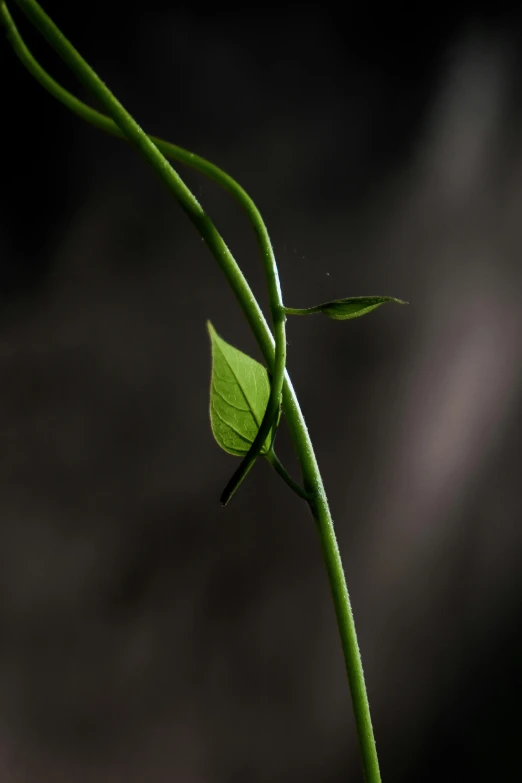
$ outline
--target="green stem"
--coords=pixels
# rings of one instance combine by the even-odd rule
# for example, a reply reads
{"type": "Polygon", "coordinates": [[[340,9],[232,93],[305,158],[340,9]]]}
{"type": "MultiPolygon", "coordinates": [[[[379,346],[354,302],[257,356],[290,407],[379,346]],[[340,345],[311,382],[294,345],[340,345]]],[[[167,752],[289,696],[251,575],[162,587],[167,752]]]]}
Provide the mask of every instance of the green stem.
{"type": "Polygon", "coordinates": [[[279,460],[273,449],[265,455],[267,460],[290,488],[300,497],[309,502],[311,499],[305,491],[289,474],[279,460]]]}
{"type": "MultiPolygon", "coordinates": [[[[45,14],[35,0],[17,0],[18,4],[63,58],[81,81],[93,92],[111,115],[122,131],[154,168],[174,193],[202,236],[209,246],[226,277],[257,340],[269,367],[273,366],[275,350],[273,337],[251,289],[223,240],[195,198],[155,146],[45,14]]],[[[285,370],[283,406],[300,461],[305,491],[311,498],[309,505],[315,520],[331,589],[346,665],[365,776],[367,783],[380,783],[381,779],[362,666],[357,640],[353,615],[347,589],[339,550],[324,488],[307,427],[289,377],[285,370]]]]}
{"type": "MultiPolygon", "coordinates": [[[[275,354],[272,370],[270,395],[260,428],[249,450],[228,483],[221,497],[221,502],[226,506],[254,464],[279,413],[281,404],[286,362],[286,344],[285,315],[277,266],[269,235],[261,215],[252,199],[234,179],[210,162],[182,148],[155,137],[148,137],[166,157],[180,161],[212,178],[231,193],[248,215],[255,232],[264,262],[275,341],[275,354]]],[[[0,6],[1,20],[6,29],[8,38],[20,61],[45,89],[77,115],[106,132],[127,140],[131,140],[127,133],[113,120],[88,106],[67,91],[40,66],[25,44],[4,2],[0,6]]],[[[32,12],[19,3],[30,18],[32,12]]],[[[92,83],[84,82],[92,90],[92,83]]]]}
{"type": "Polygon", "coordinates": [[[310,308],[293,308],[285,307],[285,313],[289,315],[298,315],[305,316],[321,312],[320,306],[315,306],[310,308]]]}

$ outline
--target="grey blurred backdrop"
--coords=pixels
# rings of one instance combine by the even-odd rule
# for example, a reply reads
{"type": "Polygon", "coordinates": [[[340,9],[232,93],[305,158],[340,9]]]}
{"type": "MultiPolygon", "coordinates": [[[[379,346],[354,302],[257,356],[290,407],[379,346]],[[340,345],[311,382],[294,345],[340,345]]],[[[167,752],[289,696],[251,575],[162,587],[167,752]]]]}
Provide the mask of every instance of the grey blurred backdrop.
{"type": "MultiPolygon", "coordinates": [[[[323,470],[352,596],[385,782],[516,780],[521,726],[522,468],[522,78],[520,18],[476,5],[434,8],[425,20],[419,12],[339,8],[324,4],[206,8],[153,1],[135,8],[121,2],[48,2],[43,5],[146,129],[208,157],[236,177],[257,201],[272,234],[287,304],[299,308],[339,295],[388,294],[410,300],[409,308],[385,307],[368,317],[341,325],[320,317],[288,321],[289,365],[323,470]]],[[[236,463],[213,442],[208,417],[210,358],[205,322],[209,317],[225,339],[259,358],[253,339],[211,255],[155,174],[126,145],[82,124],[27,77],[2,37],[0,51],[3,90],[0,246],[0,780],[4,783],[162,783],[337,783],[362,781],[339,640],[315,530],[305,506],[260,462],[226,511],[217,500],[236,463]]],[[[259,254],[246,218],[229,197],[207,180],[178,168],[217,224],[264,306],[267,300],[259,254]]],[[[89,97],[18,13],[19,27],[48,70],[85,100],[89,97]]],[[[278,449],[293,472],[298,470],[283,424],[278,449]]]]}

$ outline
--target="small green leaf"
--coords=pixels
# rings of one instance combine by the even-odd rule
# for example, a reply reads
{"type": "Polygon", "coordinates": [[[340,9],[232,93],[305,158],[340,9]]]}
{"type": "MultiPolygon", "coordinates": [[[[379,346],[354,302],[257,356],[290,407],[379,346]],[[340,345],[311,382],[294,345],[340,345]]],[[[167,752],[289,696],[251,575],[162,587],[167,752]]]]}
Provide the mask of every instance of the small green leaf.
{"type": "Polygon", "coordinates": [[[392,302],[399,304],[408,304],[407,302],[393,297],[381,296],[352,297],[334,300],[304,309],[285,308],[286,313],[292,315],[309,315],[317,313],[322,313],[335,320],[346,320],[365,315],[385,303],[392,302]]]}
{"type": "MultiPolygon", "coordinates": [[[[270,385],[268,372],[260,363],[227,343],[218,335],[210,322],[207,323],[212,345],[212,373],[210,395],[210,415],[212,431],[217,442],[225,451],[236,456],[246,455],[259,429],[269,399],[270,385]]],[[[260,453],[264,455],[269,451],[273,438],[273,429],[260,453]]]]}

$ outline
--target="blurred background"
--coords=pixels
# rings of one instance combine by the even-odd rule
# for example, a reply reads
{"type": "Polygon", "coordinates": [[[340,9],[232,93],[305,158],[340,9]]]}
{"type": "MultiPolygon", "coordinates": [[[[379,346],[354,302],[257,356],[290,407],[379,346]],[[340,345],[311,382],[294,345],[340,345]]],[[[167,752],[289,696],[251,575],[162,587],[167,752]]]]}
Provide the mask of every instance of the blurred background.
{"type": "MultiPolygon", "coordinates": [[[[416,10],[356,8],[326,4],[212,7],[151,0],[139,6],[114,0],[45,1],[44,7],[145,128],[216,162],[240,181],[259,205],[272,235],[287,305],[302,308],[341,295],[386,294],[409,300],[409,308],[383,307],[368,317],[342,324],[319,317],[288,321],[289,368],[307,418],[329,496],[355,611],[384,783],[517,780],[522,688],[522,18],[485,2],[416,10]]],[[[212,441],[208,414],[210,353],[205,321],[210,318],[223,338],[260,359],[254,340],[212,257],[154,172],[126,145],[87,126],[47,95],[24,70],[1,36],[2,154],[0,193],[0,768],[1,783],[161,783],[338,783],[363,781],[341,649],[315,530],[305,505],[261,462],[225,511],[217,499],[237,464],[212,441]]],[[[236,204],[210,181],[178,167],[225,237],[263,305],[267,305],[262,266],[250,225],[236,204]]],[[[10,3],[25,40],[50,73],[86,101],[89,96],[10,3]]],[[[295,475],[298,467],[283,422],[277,450],[295,475]]]]}

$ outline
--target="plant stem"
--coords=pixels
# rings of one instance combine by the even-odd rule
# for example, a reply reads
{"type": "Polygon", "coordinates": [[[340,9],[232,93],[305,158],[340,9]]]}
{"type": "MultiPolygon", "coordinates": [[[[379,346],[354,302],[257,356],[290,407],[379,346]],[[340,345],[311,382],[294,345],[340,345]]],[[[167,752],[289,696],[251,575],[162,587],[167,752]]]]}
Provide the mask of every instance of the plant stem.
{"type": "Polygon", "coordinates": [[[289,315],[296,315],[305,316],[318,313],[320,312],[320,306],[315,306],[310,308],[293,308],[285,307],[285,313],[289,315]]]}
{"type": "Polygon", "coordinates": [[[310,501],[310,498],[305,491],[290,475],[279,460],[273,449],[265,455],[267,460],[285,482],[298,496],[307,501],[310,501]]]}
{"type": "MultiPolygon", "coordinates": [[[[35,0],[16,0],[22,9],[67,63],[76,75],[97,97],[127,138],[133,143],[171,189],[209,247],[226,277],[256,338],[269,367],[274,367],[274,339],[256,300],[245,278],[222,238],[193,195],[156,147],[46,15],[35,0]]],[[[365,776],[367,783],[381,783],[380,774],[361,660],[358,647],[354,621],[335,533],[321,477],[306,424],[288,374],[285,372],[283,406],[300,461],[305,491],[310,496],[309,505],[315,520],[329,580],[346,664],[365,776]]]]}
{"type": "MultiPolygon", "coordinates": [[[[232,194],[246,212],[253,226],[263,258],[268,287],[268,293],[275,339],[275,355],[273,365],[269,400],[258,432],[248,451],[222,493],[221,502],[226,505],[235,493],[258,457],[275,420],[279,414],[281,404],[286,362],[286,320],[277,266],[269,235],[261,215],[254,202],[246,192],[235,180],[213,164],[186,150],[154,137],[149,137],[164,154],[197,169],[218,182],[232,194]]],[[[3,0],[0,4],[0,16],[14,51],[25,66],[48,91],[75,113],[105,131],[130,141],[129,135],[110,118],[96,111],[73,96],[46,73],[32,55],[19,33],[3,0]]],[[[32,10],[19,3],[27,15],[36,23],[31,16],[32,10]]],[[[92,83],[84,80],[84,84],[92,89],[92,83]]],[[[47,37],[44,27],[40,28],[42,33],[47,37]]],[[[65,58],[62,52],[55,46],[58,52],[65,58]]]]}

